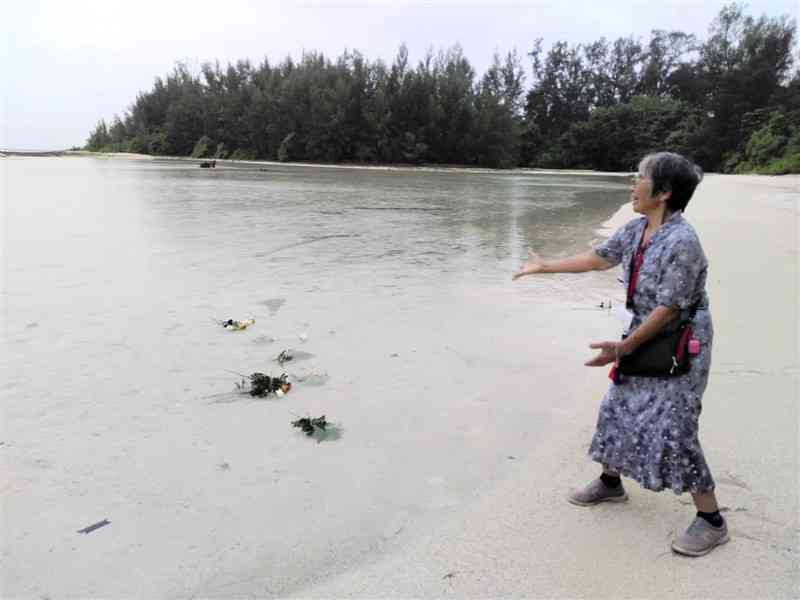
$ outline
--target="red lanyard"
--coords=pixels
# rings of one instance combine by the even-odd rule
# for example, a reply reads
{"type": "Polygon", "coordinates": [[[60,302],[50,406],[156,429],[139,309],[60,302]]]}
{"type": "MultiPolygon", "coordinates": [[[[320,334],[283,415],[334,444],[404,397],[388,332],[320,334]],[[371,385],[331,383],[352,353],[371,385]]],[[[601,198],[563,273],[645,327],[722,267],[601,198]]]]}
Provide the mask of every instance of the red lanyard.
{"type": "Polygon", "coordinates": [[[644,261],[644,253],[649,243],[644,245],[644,238],[645,232],[643,232],[642,237],[638,246],[637,250],[631,260],[630,274],[626,302],[626,306],[629,310],[633,310],[633,300],[641,267],[644,261]]]}

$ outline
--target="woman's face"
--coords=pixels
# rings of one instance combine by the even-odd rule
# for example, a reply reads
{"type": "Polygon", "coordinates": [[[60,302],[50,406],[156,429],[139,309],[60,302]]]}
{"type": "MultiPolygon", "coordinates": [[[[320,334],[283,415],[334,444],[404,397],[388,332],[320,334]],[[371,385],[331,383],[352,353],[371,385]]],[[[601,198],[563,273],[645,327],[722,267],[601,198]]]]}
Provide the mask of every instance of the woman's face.
{"type": "Polygon", "coordinates": [[[631,183],[631,199],[634,211],[641,214],[645,214],[657,209],[660,205],[662,201],[656,197],[652,197],[652,181],[648,178],[638,173],[633,176],[631,183]]]}

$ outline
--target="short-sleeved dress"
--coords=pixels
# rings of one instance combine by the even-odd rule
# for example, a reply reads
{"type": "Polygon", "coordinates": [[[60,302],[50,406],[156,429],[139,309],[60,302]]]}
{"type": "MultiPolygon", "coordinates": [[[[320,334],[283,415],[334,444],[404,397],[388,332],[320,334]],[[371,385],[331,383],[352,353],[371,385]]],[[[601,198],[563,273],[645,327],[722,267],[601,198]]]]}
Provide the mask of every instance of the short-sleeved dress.
{"type": "MultiPolygon", "coordinates": [[[[592,459],[606,465],[608,469],[638,481],[642,487],[655,491],[670,489],[677,494],[685,492],[700,493],[712,491],[715,485],[698,439],[698,421],[710,369],[713,329],[705,287],[708,263],[694,228],[678,213],[674,213],[654,234],[646,248],[634,295],[634,316],[630,330],[634,329],[659,305],[681,309],[681,317],[667,327],[675,328],[689,316],[691,307],[699,300],[698,308],[692,323],[694,337],[700,341],[700,353],[692,356],[690,372],[672,377],[641,377],[625,376],[622,383],[611,385],[600,407],[597,428],[588,451],[592,459]]],[[[626,290],[630,275],[631,258],[636,251],[648,220],[643,217],[629,222],[594,250],[598,255],[615,265],[622,263],[626,290]]]]}

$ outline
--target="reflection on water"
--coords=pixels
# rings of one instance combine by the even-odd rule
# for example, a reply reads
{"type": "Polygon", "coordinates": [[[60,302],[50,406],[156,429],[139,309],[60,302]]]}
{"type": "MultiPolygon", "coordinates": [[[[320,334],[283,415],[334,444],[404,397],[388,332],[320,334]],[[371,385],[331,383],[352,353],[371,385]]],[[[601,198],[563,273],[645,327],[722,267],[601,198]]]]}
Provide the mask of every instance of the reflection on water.
{"type": "MultiPolygon", "coordinates": [[[[568,313],[560,299],[566,290],[582,301],[573,278],[509,283],[529,245],[546,257],[585,250],[595,230],[627,198],[626,179],[595,176],[284,167],[227,166],[208,171],[188,162],[54,158],[3,160],[0,164],[4,199],[2,375],[5,407],[4,454],[20,486],[7,496],[8,543],[22,549],[8,572],[45,571],[48,531],[21,525],[54,506],[83,515],[86,487],[93,489],[93,508],[110,516],[122,553],[129,541],[114,519],[132,505],[144,512],[126,512],[133,534],[156,545],[162,533],[150,530],[142,515],[155,515],[175,543],[160,564],[178,565],[197,548],[240,546],[245,554],[214,558],[239,575],[283,578],[271,588],[277,594],[327,571],[339,560],[356,560],[402,530],[407,533],[459,503],[506,468],[506,454],[524,456],[537,428],[546,427],[549,397],[530,399],[502,383],[510,372],[553,376],[553,365],[537,365],[529,351],[533,337],[568,314],[588,320],[585,312],[568,313]],[[228,398],[239,373],[281,369],[299,378],[290,395],[278,401],[209,402],[208,397],[228,398]],[[341,428],[341,440],[319,445],[293,433],[287,423],[299,416],[324,414],[341,428]],[[256,317],[248,331],[228,333],[215,322],[256,317]],[[273,359],[284,348],[314,359],[279,366],[273,359]],[[325,374],[321,385],[302,385],[304,371],[325,374]],[[290,559],[301,542],[305,561],[290,559]],[[248,520],[261,523],[252,530],[239,526],[248,520]],[[487,401],[504,388],[502,403],[487,401]],[[298,506],[304,511],[302,528],[297,523],[298,506]]],[[[115,595],[115,589],[75,587],[52,572],[48,583],[68,595],[115,595]]],[[[168,571],[141,595],[177,595],[167,583],[193,578],[168,571]]],[[[253,589],[214,588],[213,577],[198,595],[249,595],[253,589]]],[[[548,355],[558,356],[570,339],[563,331],[548,339],[548,355]]],[[[130,580],[119,578],[120,590],[130,590],[130,580]]],[[[52,516],[64,531],[75,527],[52,516]]]]}
{"type": "Polygon", "coordinates": [[[341,286],[345,271],[353,287],[378,287],[402,280],[404,286],[429,286],[431,278],[440,279],[440,271],[446,264],[448,280],[489,281],[495,279],[522,249],[530,244],[545,255],[585,248],[587,226],[595,225],[610,215],[625,192],[616,178],[402,172],[273,167],[266,173],[254,170],[201,172],[193,167],[155,164],[142,167],[138,174],[139,197],[159,226],[152,229],[160,245],[171,246],[186,257],[204,256],[204,273],[219,268],[215,275],[225,282],[230,270],[262,270],[278,281],[294,278],[308,269],[319,287],[341,286]]]}
{"type": "Polygon", "coordinates": [[[585,249],[589,231],[608,217],[626,196],[625,180],[612,177],[357,170],[291,167],[199,169],[195,165],[175,162],[72,159],[5,160],[4,172],[9,196],[7,253],[10,301],[27,305],[42,293],[37,287],[47,281],[47,288],[84,290],[89,296],[146,289],[158,293],[163,284],[180,279],[182,288],[203,292],[210,288],[244,284],[259,279],[286,291],[311,284],[322,290],[346,289],[364,292],[400,284],[405,290],[442,292],[440,286],[489,284],[504,279],[523,257],[528,245],[546,257],[585,249]],[[101,281],[112,288],[90,289],[101,281]],[[128,286],[116,276],[124,274],[131,281],[128,286]]]}

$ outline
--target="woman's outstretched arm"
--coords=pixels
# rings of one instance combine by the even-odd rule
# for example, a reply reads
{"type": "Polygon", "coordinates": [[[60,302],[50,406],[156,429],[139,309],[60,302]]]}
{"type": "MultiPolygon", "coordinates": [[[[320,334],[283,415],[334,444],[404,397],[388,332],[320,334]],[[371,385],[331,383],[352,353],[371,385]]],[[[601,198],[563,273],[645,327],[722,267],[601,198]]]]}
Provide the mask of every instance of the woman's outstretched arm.
{"type": "Polygon", "coordinates": [[[597,270],[604,270],[613,267],[614,265],[602,258],[593,251],[589,251],[569,258],[551,261],[543,261],[536,253],[529,249],[529,256],[527,262],[523,265],[519,271],[513,274],[512,281],[527,275],[551,273],[580,273],[597,270]]]}

